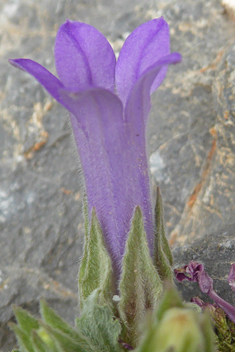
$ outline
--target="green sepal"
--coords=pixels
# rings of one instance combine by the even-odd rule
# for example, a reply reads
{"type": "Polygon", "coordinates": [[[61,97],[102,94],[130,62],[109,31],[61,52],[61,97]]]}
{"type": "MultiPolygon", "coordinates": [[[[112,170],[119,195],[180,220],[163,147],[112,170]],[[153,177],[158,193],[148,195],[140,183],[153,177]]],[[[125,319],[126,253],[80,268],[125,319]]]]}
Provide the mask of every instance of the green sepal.
{"type": "Polygon", "coordinates": [[[109,305],[105,305],[101,306],[97,302],[96,296],[99,295],[98,288],[87,298],[85,302],[83,307],[83,311],[81,317],[76,319],[76,324],[78,329],[90,340],[96,351],[109,352],[121,352],[122,350],[118,342],[121,331],[121,325],[118,319],[114,318],[113,312],[109,305]]]}
{"type": "MultiPolygon", "coordinates": [[[[79,284],[80,304],[82,309],[84,302],[94,290],[99,289],[99,295],[98,300],[101,305],[108,303],[112,307],[112,298],[114,294],[114,288],[112,264],[111,259],[106,249],[104,240],[102,232],[94,208],[92,212],[91,224],[90,229],[88,234],[88,229],[85,225],[86,231],[85,237],[84,254],[81,262],[79,274],[79,284]]],[[[85,218],[87,218],[87,208],[85,207],[85,214],[85,218]]]]}
{"type": "Polygon", "coordinates": [[[135,347],[141,334],[141,326],[146,312],[149,308],[154,309],[161,294],[163,286],[160,278],[151,258],[144,228],[143,218],[141,210],[137,205],[134,215],[130,232],[127,239],[119,288],[120,296],[121,297],[118,306],[120,316],[126,328],[123,339],[127,343],[134,347],[135,347]]]}
{"type": "Polygon", "coordinates": [[[30,338],[30,334],[26,332],[17,325],[13,323],[10,323],[8,324],[10,328],[15,334],[19,345],[22,352],[34,352],[34,350],[32,342],[30,338]]]}
{"type": "Polygon", "coordinates": [[[159,188],[157,188],[157,196],[155,210],[155,224],[156,224],[154,240],[154,251],[153,260],[155,265],[162,280],[165,280],[173,282],[173,273],[172,269],[173,259],[170,247],[167,239],[165,233],[163,213],[163,208],[162,199],[159,188]]]}
{"type": "Polygon", "coordinates": [[[78,280],[79,284],[80,302],[81,307],[83,302],[82,295],[82,288],[80,288],[81,285],[86,275],[88,258],[89,256],[89,222],[88,207],[86,195],[84,195],[83,200],[83,206],[84,224],[84,228],[85,236],[83,250],[83,254],[80,265],[79,272],[78,280]]]}

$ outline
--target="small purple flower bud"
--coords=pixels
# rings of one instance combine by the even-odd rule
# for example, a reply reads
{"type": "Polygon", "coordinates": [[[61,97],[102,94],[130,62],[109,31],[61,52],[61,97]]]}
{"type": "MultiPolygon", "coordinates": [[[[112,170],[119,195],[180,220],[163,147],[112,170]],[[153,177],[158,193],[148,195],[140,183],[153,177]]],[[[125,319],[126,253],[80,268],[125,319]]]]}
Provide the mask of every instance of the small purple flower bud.
{"type": "Polygon", "coordinates": [[[205,309],[206,303],[198,297],[193,297],[192,299],[191,297],[191,302],[197,304],[199,307],[203,309],[204,307],[205,309]]]}

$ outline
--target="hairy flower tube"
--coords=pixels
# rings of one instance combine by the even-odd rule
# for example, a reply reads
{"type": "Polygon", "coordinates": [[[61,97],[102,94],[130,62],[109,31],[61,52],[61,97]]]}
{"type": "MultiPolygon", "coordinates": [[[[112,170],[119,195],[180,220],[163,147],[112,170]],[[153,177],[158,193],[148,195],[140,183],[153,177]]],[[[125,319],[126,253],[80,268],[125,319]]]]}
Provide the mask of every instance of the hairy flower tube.
{"type": "Polygon", "coordinates": [[[170,53],[169,27],[163,18],[158,18],[150,21],[136,28],[125,41],[117,62],[112,47],[103,35],[93,27],[85,23],[68,21],[61,26],[57,34],[55,45],[55,62],[59,80],[40,64],[28,59],[20,59],[10,60],[11,64],[29,73],[62,105],[69,111],[73,131],[83,170],[88,206],[90,221],[94,207],[111,257],[115,273],[120,273],[126,239],[131,227],[131,221],[136,206],[140,207],[143,214],[144,224],[150,252],[153,253],[153,239],[154,225],[146,149],[146,126],[151,105],[150,96],[161,84],[165,76],[168,65],[178,63],[181,59],[180,53],[170,53]]]}

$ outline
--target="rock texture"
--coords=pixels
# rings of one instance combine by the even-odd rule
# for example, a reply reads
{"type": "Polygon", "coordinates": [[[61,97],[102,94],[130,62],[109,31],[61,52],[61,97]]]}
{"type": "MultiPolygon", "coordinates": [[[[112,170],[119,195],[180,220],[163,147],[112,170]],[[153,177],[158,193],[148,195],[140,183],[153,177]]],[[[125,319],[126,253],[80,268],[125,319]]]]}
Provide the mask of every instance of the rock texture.
{"type": "MultiPolygon", "coordinates": [[[[150,153],[150,163],[153,179],[161,188],[165,207],[165,219],[171,242],[175,247],[176,263],[184,264],[181,259],[190,260],[192,251],[198,253],[198,260],[214,263],[219,252],[221,266],[226,262],[226,270],[213,272],[217,281],[226,275],[230,260],[235,261],[234,249],[225,244],[232,241],[234,236],[233,225],[228,236],[223,237],[216,229],[234,221],[235,203],[235,153],[234,80],[235,64],[234,53],[235,30],[234,23],[227,15],[219,0],[72,0],[44,0],[37,2],[30,0],[1,0],[0,5],[0,102],[1,106],[0,115],[0,271],[0,350],[6,351],[13,347],[15,341],[5,324],[12,318],[11,303],[19,304],[37,313],[39,297],[44,296],[54,308],[68,320],[72,322],[77,312],[77,273],[83,238],[82,211],[82,181],[79,171],[79,165],[65,110],[52,100],[34,79],[22,72],[16,70],[7,63],[8,58],[26,57],[38,61],[54,73],[53,46],[57,29],[67,18],[86,22],[95,26],[107,36],[117,53],[126,37],[135,27],[148,20],[163,15],[169,23],[171,30],[172,51],[179,51],[183,57],[182,64],[170,68],[167,79],[154,96],[149,129],[150,153]],[[199,251],[200,243],[208,233],[214,233],[202,241],[205,250],[199,251]],[[218,248],[222,244],[228,249],[222,251],[218,248]]],[[[216,284],[224,297],[231,292],[216,284]]]]}

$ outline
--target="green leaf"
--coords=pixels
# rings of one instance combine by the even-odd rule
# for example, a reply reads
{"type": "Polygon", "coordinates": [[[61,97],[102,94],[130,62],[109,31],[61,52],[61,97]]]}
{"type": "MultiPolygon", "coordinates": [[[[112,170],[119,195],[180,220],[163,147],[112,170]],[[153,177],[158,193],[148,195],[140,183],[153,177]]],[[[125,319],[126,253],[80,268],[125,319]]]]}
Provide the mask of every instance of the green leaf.
{"type": "Polygon", "coordinates": [[[77,341],[60,331],[51,327],[51,326],[42,323],[42,325],[49,337],[54,340],[55,344],[59,346],[59,350],[67,352],[95,352],[95,351],[89,344],[86,338],[84,337],[82,341],[77,341]]]}
{"type": "Polygon", "coordinates": [[[64,352],[64,351],[56,340],[45,328],[45,326],[48,326],[43,322],[41,322],[41,324],[40,329],[38,329],[35,336],[34,331],[32,331],[32,336],[31,338],[34,345],[35,348],[35,345],[33,341],[37,341],[36,342],[36,345],[39,346],[39,344],[42,348],[45,344],[46,348],[46,351],[49,352],[64,352]],[[34,340],[33,339],[33,334],[34,336],[34,340]]]}
{"type": "Polygon", "coordinates": [[[195,310],[186,308],[175,307],[165,310],[160,320],[156,319],[155,322],[153,320],[147,327],[144,332],[144,336],[136,351],[137,352],[193,352],[214,352],[214,342],[212,325],[204,313],[199,313],[195,310]]]}
{"type": "Polygon", "coordinates": [[[84,345],[88,345],[87,347],[89,348],[89,344],[86,338],[78,331],[77,331],[63,319],[52,309],[47,305],[44,299],[41,299],[40,304],[40,309],[41,315],[45,323],[54,328],[62,332],[70,337],[76,341],[84,345]]]}
{"type": "Polygon", "coordinates": [[[48,352],[48,348],[46,344],[44,342],[39,336],[36,332],[37,331],[32,331],[32,341],[35,352],[48,352]]]}
{"type": "Polygon", "coordinates": [[[93,294],[88,297],[84,304],[82,316],[76,320],[76,324],[78,328],[91,342],[96,348],[95,350],[98,350],[104,352],[120,352],[121,348],[118,342],[119,337],[121,332],[121,326],[119,321],[114,318],[112,311],[108,305],[101,306],[96,303],[95,295],[98,294],[96,290],[93,294]]]}
{"type": "Polygon", "coordinates": [[[13,304],[13,311],[15,315],[20,328],[24,331],[29,334],[33,330],[37,330],[40,326],[40,325],[37,319],[35,318],[26,310],[20,307],[14,306],[13,304]]]}
{"type": "Polygon", "coordinates": [[[170,285],[168,284],[165,288],[163,297],[159,301],[156,312],[156,316],[157,320],[161,320],[164,314],[168,309],[177,307],[178,308],[184,308],[185,306],[179,293],[176,288],[172,285],[170,285]]]}
{"type": "Polygon", "coordinates": [[[112,298],[114,294],[114,290],[113,275],[111,259],[106,249],[104,240],[102,232],[94,208],[92,214],[91,225],[89,233],[85,238],[84,254],[81,263],[79,274],[79,282],[80,304],[82,309],[84,302],[94,290],[99,289],[99,295],[98,300],[101,305],[107,303],[112,307],[112,298]]]}
{"type": "Polygon", "coordinates": [[[34,352],[33,346],[31,341],[30,338],[30,334],[21,329],[19,326],[13,323],[9,323],[9,327],[13,330],[16,336],[18,343],[20,347],[21,351],[34,352]]]}
{"type": "Polygon", "coordinates": [[[41,299],[40,308],[43,321],[36,319],[23,309],[18,307],[13,307],[17,318],[18,324],[10,324],[11,328],[15,333],[22,352],[70,352],[74,351],[81,352],[95,352],[95,351],[90,342],[82,333],[71,326],[58,315],[54,311],[53,309],[49,308],[45,301],[41,299]]]}
{"type": "Polygon", "coordinates": [[[127,331],[124,341],[135,347],[141,334],[141,324],[148,308],[154,309],[161,294],[163,285],[150,255],[144,228],[142,213],[140,207],[137,206],[134,215],[130,232],[126,244],[125,252],[123,260],[123,266],[119,288],[120,296],[121,298],[118,306],[121,319],[126,327],[127,331]]]}
{"type": "Polygon", "coordinates": [[[154,263],[157,269],[162,280],[167,280],[173,282],[173,272],[171,267],[173,263],[172,253],[170,248],[165,234],[163,214],[163,209],[162,200],[159,188],[157,188],[157,197],[155,209],[155,219],[156,225],[154,241],[154,263]]]}

